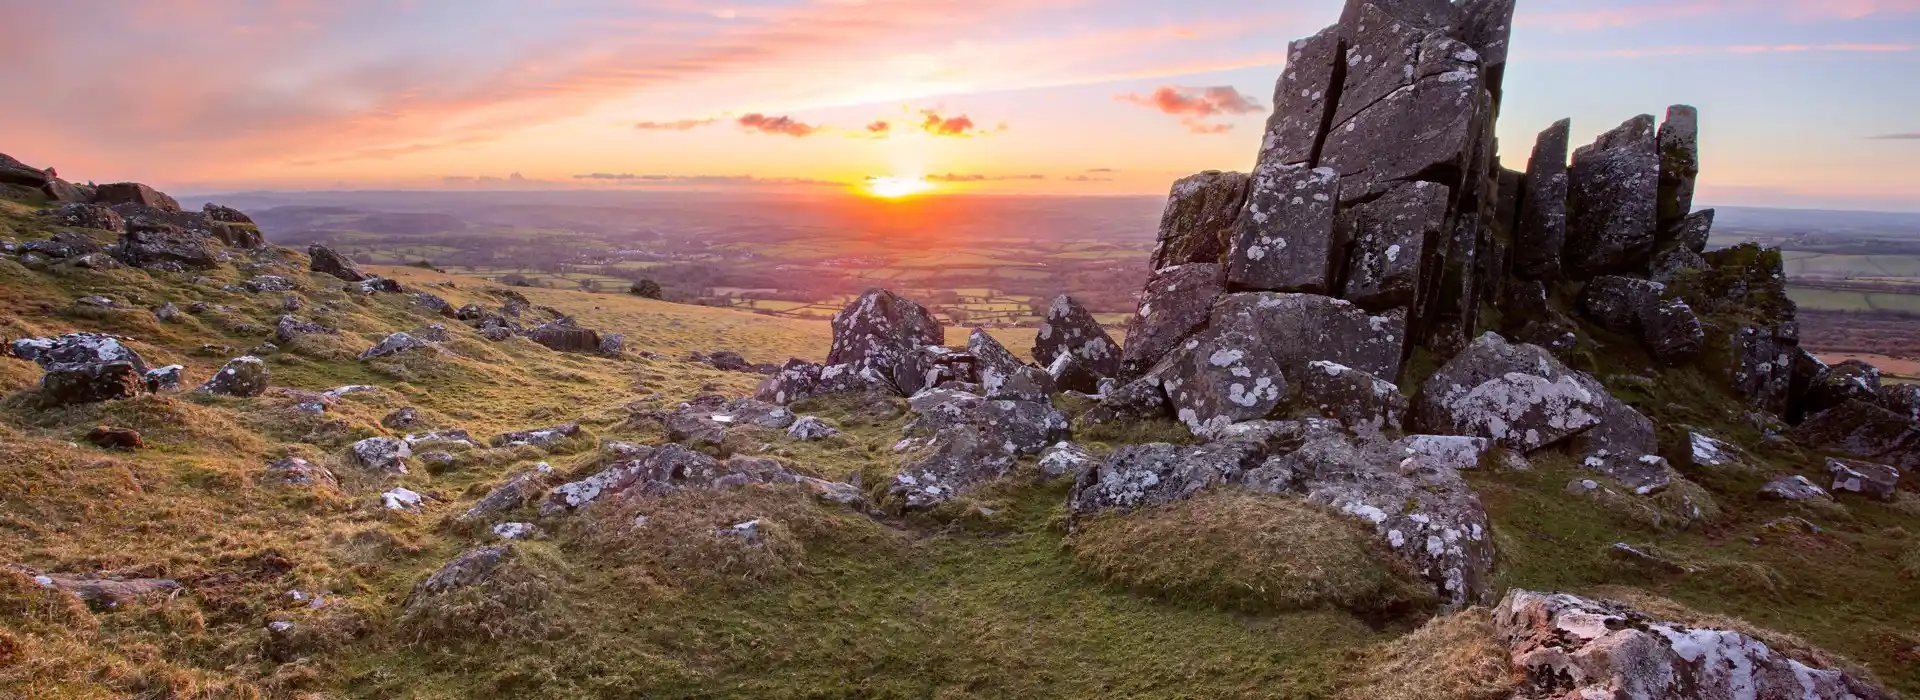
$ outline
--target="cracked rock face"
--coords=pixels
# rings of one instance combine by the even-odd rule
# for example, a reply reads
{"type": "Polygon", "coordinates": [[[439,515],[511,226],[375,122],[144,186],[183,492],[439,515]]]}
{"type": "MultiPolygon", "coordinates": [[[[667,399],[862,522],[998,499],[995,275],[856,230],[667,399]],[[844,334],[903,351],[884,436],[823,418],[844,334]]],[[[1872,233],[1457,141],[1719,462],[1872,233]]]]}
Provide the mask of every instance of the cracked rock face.
{"type": "Polygon", "coordinates": [[[1657,207],[1659,220],[1663,229],[1687,216],[1692,208],[1696,179],[1700,171],[1698,140],[1698,113],[1695,107],[1685,105],[1673,105],[1667,111],[1666,116],[1657,133],[1660,162],[1660,172],[1657,207]]]}
{"type": "Polygon", "coordinates": [[[1296,165],[1310,163],[1317,155],[1323,137],[1324,121],[1329,102],[1336,96],[1335,75],[1341,52],[1341,28],[1335,25],[1311,37],[1290,42],[1284,71],[1276,83],[1273,102],[1275,108],[1267,124],[1259,160],[1260,165],[1296,165]]]}
{"type": "Polygon", "coordinates": [[[996,399],[1045,402],[1053,390],[1052,377],[1045,371],[1022,362],[983,329],[974,329],[970,336],[968,348],[979,383],[987,398],[996,399]]]}
{"type": "Polygon", "coordinates": [[[34,362],[45,368],[55,364],[84,364],[118,362],[130,363],[138,372],[147,372],[148,366],[135,350],[125,345],[117,337],[96,333],[82,332],[50,337],[26,338],[13,341],[9,348],[12,356],[34,362]]]}
{"type": "Polygon", "coordinates": [[[1093,456],[1083,447],[1073,442],[1059,442],[1048,448],[1042,453],[1038,463],[1043,480],[1049,481],[1065,476],[1076,475],[1094,461],[1093,456]]]}
{"type": "Polygon", "coordinates": [[[1208,171],[1177,180],[1173,186],[1161,219],[1157,242],[1151,258],[1152,270],[1195,263],[1216,264],[1222,261],[1232,241],[1233,230],[1247,195],[1249,177],[1243,173],[1208,171]]]}
{"type": "Polygon", "coordinates": [[[1264,452],[1252,441],[1229,440],[1189,447],[1160,443],[1125,446],[1096,466],[1080,471],[1068,500],[1068,509],[1074,516],[1084,516],[1107,510],[1131,511],[1142,507],[1169,503],[1187,498],[1203,490],[1235,482],[1248,470],[1258,466],[1264,452]]]}
{"type": "Polygon", "coordinates": [[[1792,430],[1791,437],[1795,442],[1807,447],[1886,464],[1909,471],[1920,467],[1920,428],[1908,416],[1865,401],[1851,400],[1810,417],[1792,430]]]}
{"type": "Polygon", "coordinates": [[[893,386],[896,393],[909,395],[922,387],[900,387],[894,384],[895,370],[923,348],[944,343],[944,329],[930,312],[918,304],[883,289],[871,289],[842,310],[832,319],[833,339],[826,365],[844,365],[854,373],[871,372],[893,386]]]}
{"type": "Polygon", "coordinates": [[[1399,310],[1376,316],[1345,300],[1307,294],[1243,293],[1226,295],[1216,305],[1209,324],[1212,329],[1235,327],[1254,335],[1287,377],[1303,374],[1311,361],[1319,360],[1331,361],[1391,381],[1399,377],[1405,340],[1405,314],[1399,310]]]}
{"type": "Polygon", "coordinates": [[[1313,169],[1297,165],[1264,164],[1254,171],[1245,211],[1240,219],[1229,258],[1227,276],[1234,289],[1331,294],[1338,272],[1335,266],[1342,243],[1336,236],[1335,217],[1340,184],[1337,172],[1327,168],[1313,169]]]}
{"type": "Polygon", "coordinates": [[[1644,269],[1655,244],[1661,163],[1653,116],[1643,114],[1600,136],[1594,144],[1580,148],[1574,155],[1570,179],[1570,204],[1564,260],[1569,272],[1581,278],[1644,269]]]}
{"type": "Polygon", "coordinates": [[[1129,320],[1126,330],[1127,344],[1122,354],[1120,378],[1129,380],[1143,375],[1183,341],[1205,326],[1214,301],[1226,291],[1220,279],[1222,271],[1219,265],[1196,263],[1163,268],[1155,272],[1148,281],[1135,315],[1129,320]]]}
{"type": "Polygon", "coordinates": [[[1234,423],[1263,418],[1280,406],[1289,393],[1287,378],[1255,336],[1238,327],[1213,328],[1187,341],[1177,352],[1176,358],[1162,378],[1162,386],[1176,417],[1196,436],[1210,438],[1234,423]]]}
{"type": "Polygon", "coordinates": [[[1423,179],[1423,174],[1442,171],[1465,171],[1475,140],[1484,128],[1483,111],[1491,111],[1484,88],[1479,54],[1466,44],[1372,14],[1376,9],[1370,6],[1364,28],[1347,52],[1346,84],[1331,131],[1327,134],[1320,166],[1333,169],[1341,176],[1340,199],[1351,202],[1377,195],[1400,181],[1423,179]]]}
{"type": "Polygon", "coordinates": [[[1366,426],[1375,430],[1389,428],[1400,430],[1409,402],[1396,385],[1364,372],[1328,361],[1313,361],[1306,372],[1296,378],[1302,403],[1316,409],[1324,416],[1350,426],[1366,426]]]}
{"type": "Polygon", "coordinates": [[[1602,698],[1629,700],[1679,700],[1686,698],[1773,700],[1876,700],[1884,696],[1879,690],[1836,670],[1816,668],[1793,659],[1740,632],[1702,628],[1652,619],[1615,602],[1514,589],[1494,608],[1495,627],[1511,649],[1512,662],[1526,673],[1526,682],[1514,697],[1523,700],[1602,698]]]}
{"type": "Polygon", "coordinates": [[[129,266],[153,270],[176,272],[213,269],[220,265],[221,259],[199,235],[169,224],[158,223],[142,218],[137,218],[128,222],[127,231],[122,237],[117,256],[129,266]]]}
{"type": "Polygon", "coordinates": [[[1384,310],[1412,305],[1421,291],[1421,269],[1430,245],[1440,241],[1444,229],[1450,191],[1446,186],[1424,182],[1397,185],[1380,199],[1349,208],[1341,214],[1342,239],[1352,241],[1353,249],[1342,297],[1368,309],[1384,310]]]}
{"type": "MultiPolygon", "coordinates": [[[[1032,354],[1036,360],[1052,369],[1063,355],[1071,355],[1073,359],[1067,363],[1068,367],[1077,367],[1079,373],[1101,378],[1118,377],[1121,367],[1121,350],[1090,312],[1069,296],[1062,295],[1053,299],[1044,323],[1038,332],[1032,354]]],[[[1058,388],[1082,390],[1077,386],[1086,382],[1061,383],[1062,373],[1054,372],[1058,388]]]]}

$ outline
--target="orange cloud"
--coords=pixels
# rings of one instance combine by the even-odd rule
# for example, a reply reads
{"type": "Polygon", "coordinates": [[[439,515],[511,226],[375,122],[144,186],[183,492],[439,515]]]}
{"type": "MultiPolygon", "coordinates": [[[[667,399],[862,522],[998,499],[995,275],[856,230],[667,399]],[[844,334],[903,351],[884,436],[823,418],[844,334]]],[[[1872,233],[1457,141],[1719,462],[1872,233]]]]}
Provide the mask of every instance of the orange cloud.
{"type": "Polygon", "coordinates": [[[820,127],[806,124],[785,116],[771,117],[757,113],[750,113],[738,119],[738,123],[745,128],[763,133],[802,137],[809,136],[819,131],[820,127]]]}
{"type": "Polygon", "coordinates": [[[1255,113],[1263,109],[1254,99],[1229,86],[1219,86],[1198,88],[1187,87],[1161,86],[1148,96],[1131,93],[1115,96],[1116,100],[1153,108],[1166,114],[1181,117],[1180,121],[1194,134],[1219,134],[1232,130],[1233,124],[1210,123],[1204,120],[1214,117],[1255,113]]]}
{"type": "MultiPolygon", "coordinates": [[[[964,114],[953,117],[943,117],[935,110],[922,110],[924,118],[917,127],[928,135],[954,137],[968,137],[990,133],[988,130],[976,128],[976,124],[969,116],[964,114]]],[[[997,130],[1004,131],[1006,127],[1003,123],[997,130]]]]}
{"type": "Polygon", "coordinates": [[[957,174],[952,173],[929,175],[923,178],[929,182],[952,183],[984,182],[1005,181],[1032,181],[1045,180],[1047,176],[1038,174],[1014,175],[957,174]]]}

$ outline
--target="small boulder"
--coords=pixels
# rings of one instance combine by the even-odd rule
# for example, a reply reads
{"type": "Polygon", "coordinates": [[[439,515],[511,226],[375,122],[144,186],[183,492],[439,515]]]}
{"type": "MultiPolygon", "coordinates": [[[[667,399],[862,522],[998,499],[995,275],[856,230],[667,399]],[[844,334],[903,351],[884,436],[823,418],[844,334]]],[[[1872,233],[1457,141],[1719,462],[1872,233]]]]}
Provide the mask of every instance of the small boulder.
{"type": "Polygon", "coordinates": [[[325,467],[300,457],[288,456],[269,464],[266,469],[271,478],[282,485],[301,487],[317,487],[337,490],[339,485],[333,473],[325,467]]]}
{"type": "Polygon", "coordinates": [[[1097,377],[1116,377],[1120,375],[1121,350],[1090,312],[1069,296],[1061,295],[1051,302],[1047,316],[1036,337],[1032,355],[1040,363],[1051,368],[1061,355],[1071,354],[1086,371],[1097,377]]]}
{"type": "Polygon", "coordinates": [[[97,204],[81,203],[69,203],[57,208],[44,210],[39,213],[49,218],[58,225],[109,231],[116,233],[125,233],[125,220],[110,207],[97,204]]]}
{"type": "Polygon", "coordinates": [[[886,489],[887,500],[900,510],[924,510],[948,501],[988,481],[1010,474],[1015,466],[1014,453],[975,426],[959,425],[942,430],[934,436],[927,455],[906,465],[886,489]]]}
{"type": "Polygon", "coordinates": [[[1129,511],[1147,506],[1164,504],[1187,498],[1203,490],[1239,481],[1246,472],[1259,466],[1264,455],[1258,445],[1249,441],[1227,440],[1194,447],[1157,443],[1122,447],[1099,465],[1080,470],[1068,499],[1068,512],[1076,518],[1110,510],[1129,511]]]}
{"type": "Polygon", "coordinates": [[[151,393],[167,393],[179,390],[183,384],[184,378],[184,369],[182,365],[175,364],[146,371],[143,376],[146,384],[147,391],[151,393]]]}
{"type": "Polygon", "coordinates": [[[402,512],[415,513],[421,512],[425,507],[425,496],[404,487],[397,487],[381,494],[383,506],[389,510],[402,512]]]}
{"type": "Polygon", "coordinates": [[[1830,488],[1836,492],[1845,491],[1885,501],[1891,501],[1895,499],[1901,475],[1897,468],[1880,464],[1835,458],[1828,460],[1828,471],[1833,480],[1830,488]]]}
{"type": "Polygon", "coordinates": [[[1073,442],[1059,442],[1042,452],[1038,464],[1042,479],[1047,482],[1065,476],[1076,475],[1084,468],[1093,462],[1093,456],[1083,447],[1073,442]]]}
{"type": "Polygon", "coordinates": [[[405,332],[396,332],[361,353],[358,358],[363,361],[393,355],[410,350],[427,347],[430,343],[405,332]]]}
{"type": "Polygon", "coordinates": [[[229,361],[195,391],[219,395],[241,397],[251,397],[258,396],[266,391],[270,378],[270,373],[263,360],[253,356],[244,356],[229,361]]]}
{"type": "Polygon", "coordinates": [[[152,270],[172,272],[184,272],[190,270],[207,270],[219,267],[221,259],[208,245],[206,239],[175,226],[137,218],[128,222],[128,230],[122,237],[117,256],[129,266],[152,270]]]}
{"type": "Polygon", "coordinates": [[[131,362],[58,363],[48,366],[40,384],[40,402],[43,407],[66,406],[137,397],[146,390],[145,377],[131,362]]]}
{"type": "Polygon", "coordinates": [[[968,348],[978,380],[987,398],[1026,401],[1047,401],[1054,388],[1051,376],[1045,371],[1022,362],[983,329],[976,328],[971,332],[968,348]]]}
{"type": "Polygon", "coordinates": [[[104,449],[126,450],[128,451],[142,449],[146,447],[141,435],[138,431],[126,428],[118,428],[101,425],[94,428],[87,433],[86,439],[93,444],[104,449]]]}
{"type": "Polygon", "coordinates": [[[351,445],[350,450],[359,465],[368,469],[395,474],[408,474],[405,460],[413,454],[407,443],[399,439],[384,437],[375,437],[361,440],[351,445]]]}
{"type": "Polygon", "coordinates": [[[1328,361],[1317,360],[1309,363],[1309,369],[1298,380],[1301,401],[1306,405],[1318,409],[1321,414],[1349,426],[1367,426],[1375,431],[1387,428],[1400,430],[1408,407],[1408,400],[1397,386],[1361,371],[1328,361]]]}
{"type": "Polygon", "coordinates": [[[120,362],[129,363],[143,374],[148,368],[141,356],[115,336],[86,332],[80,332],[51,337],[24,338],[13,341],[8,348],[14,357],[34,362],[45,368],[57,364],[86,364],[120,362]]]}
{"type": "Polygon", "coordinates": [[[513,545],[503,544],[478,547],[467,550],[437,570],[415,588],[415,596],[444,593],[480,584],[489,579],[495,571],[514,557],[513,545]]]}
{"type": "Polygon", "coordinates": [[[534,429],[507,433],[496,436],[489,441],[490,446],[496,448],[522,444],[528,444],[541,447],[545,447],[580,434],[580,426],[576,423],[569,423],[546,428],[534,429]]]}
{"type": "Polygon", "coordinates": [[[1156,244],[1151,257],[1151,268],[1155,270],[1195,263],[1213,264],[1220,262],[1227,252],[1247,194],[1249,178],[1245,173],[1214,171],[1207,171],[1175,181],[1161,218],[1156,244]]]}
{"type": "Polygon", "coordinates": [[[524,334],[529,340],[555,351],[581,353],[595,353],[599,351],[601,341],[600,336],[596,331],[578,326],[571,317],[565,317],[528,330],[524,334]]]}
{"type": "Polygon", "coordinates": [[[283,344],[290,343],[300,336],[312,334],[329,334],[335,332],[331,329],[316,323],[301,320],[291,315],[282,315],[276,323],[275,340],[283,344]]]}
{"type": "Polygon", "coordinates": [[[168,212],[178,213],[183,211],[178,202],[169,196],[140,183],[129,182],[96,185],[92,200],[94,204],[109,205],[131,204],[168,212]]]}
{"type": "Polygon", "coordinates": [[[1830,498],[1829,493],[1802,475],[1794,475],[1771,480],[1760,489],[1760,495],[1787,501],[1795,502],[1830,498]]]}
{"type": "Polygon", "coordinates": [[[944,329],[936,318],[922,306],[890,291],[876,288],[867,291],[835,315],[832,321],[833,338],[826,365],[844,365],[854,374],[870,374],[893,386],[893,391],[908,396],[923,387],[901,387],[894,383],[898,370],[923,348],[944,344],[944,329]]]}
{"type": "Polygon", "coordinates": [[[812,416],[803,416],[796,420],[787,430],[787,434],[794,439],[805,441],[815,441],[822,440],[839,435],[840,431],[828,424],[822,419],[812,416]]]}
{"type": "Polygon", "coordinates": [[[354,262],[322,244],[315,243],[309,247],[310,271],[327,274],[348,282],[360,282],[372,279],[372,275],[365,272],[354,262]]]}
{"type": "Polygon", "coordinates": [[[1196,436],[1211,438],[1231,424],[1263,418],[1275,410],[1288,395],[1288,380],[1254,335],[1237,328],[1211,328],[1185,343],[1162,378],[1162,385],[1178,419],[1196,436]]]}
{"type": "Polygon", "coordinates": [[[296,286],[292,280],[276,275],[258,275],[244,282],[242,286],[248,291],[256,293],[277,292],[285,292],[294,290],[296,286]]]}

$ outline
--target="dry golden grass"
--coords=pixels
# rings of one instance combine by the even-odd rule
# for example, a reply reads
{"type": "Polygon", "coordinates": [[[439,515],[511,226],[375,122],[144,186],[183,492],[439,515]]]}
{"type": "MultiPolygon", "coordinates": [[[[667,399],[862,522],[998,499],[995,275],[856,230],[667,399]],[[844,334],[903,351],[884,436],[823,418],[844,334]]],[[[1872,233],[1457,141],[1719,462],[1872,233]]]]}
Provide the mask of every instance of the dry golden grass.
{"type": "Polygon", "coordinates": [[[1512,670],[1507,647],[1498,640],[1489,610],[1476,607],[1430,620],[1413,633],[1370,649],[1356,661],[1360,667],[1350,684],[1337,695],[1335,700],[1497,700],[1510,696],[1522,680],[1512,670]]]}
{"type": "Polygon", "coordinates": [[[1085,567],[1117,583],[1175,598],[1204,600],[1219,605],[1255,611],[1331,607],[1378,614],[1401,613],[1431,603],[1429,588],[1413,583],[1404,566],[1386,553],[1375,535],[1352,520],[1300,500],[1222,488],[1175,504],[1142,510],[1126,516],[1103,516],[1083,523],[1072,539],[1073,552],[1085,567]]]}

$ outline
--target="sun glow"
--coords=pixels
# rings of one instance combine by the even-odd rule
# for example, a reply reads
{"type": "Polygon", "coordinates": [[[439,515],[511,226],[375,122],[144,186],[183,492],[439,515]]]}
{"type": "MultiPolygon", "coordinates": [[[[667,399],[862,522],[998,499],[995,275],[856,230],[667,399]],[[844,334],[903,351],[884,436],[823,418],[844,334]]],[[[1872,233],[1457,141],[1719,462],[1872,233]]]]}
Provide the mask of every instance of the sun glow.
{"type": "Polygon", "coordinates": [[[871,196],[889,199],[897,199],[924,193],[933,189],[933,185],[922,177],[875,176],[868,178],[864,184],[865,193],[871,196]]]}

